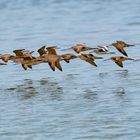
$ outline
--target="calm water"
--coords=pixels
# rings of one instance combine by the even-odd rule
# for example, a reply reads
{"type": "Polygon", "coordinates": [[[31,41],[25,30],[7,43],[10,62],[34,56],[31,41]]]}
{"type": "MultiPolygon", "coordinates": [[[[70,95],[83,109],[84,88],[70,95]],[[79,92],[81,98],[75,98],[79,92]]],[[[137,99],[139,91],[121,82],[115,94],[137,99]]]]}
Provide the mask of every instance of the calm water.
{"type": "MultiPolygon", "coordinates": [[[[62,62],[63,72],[52,72],[47,64],[42,64],[34,66],[32,70],[24,71],[21,66],[9,62],[7,66],[0,66],[1,70],[0,79],[0,140],[69,140],[73,139],[78,140],[139,140],[140,138],[140,86],[140,61],[134,62],[125,62],[123,69],[118,67],[112,62],[97,61],[98,68],[93,67],[83,61],[75,60],[68,64],[62,62]]],[[[45,44],[50,45],[57,45],[62,48],[66,48],[80,42],[84,42],[93,47],[100,44],[109,44],[116,40],[123,40],[130,43],[140,43],[140,1],[138,0],[77,0],[47,0],[0,0],[0,49],[0,53],[12,53],[12,50],[22,48],[30,50],[36,50],[45,44]]],[[[127,49],[129,56],[133,58],[140,58],[140,45],[127,49]]],[[[60,50],[59,53],[65,53],[60,50]]],[[[108,58],[107,54],[104,58],[108,58]]]]}

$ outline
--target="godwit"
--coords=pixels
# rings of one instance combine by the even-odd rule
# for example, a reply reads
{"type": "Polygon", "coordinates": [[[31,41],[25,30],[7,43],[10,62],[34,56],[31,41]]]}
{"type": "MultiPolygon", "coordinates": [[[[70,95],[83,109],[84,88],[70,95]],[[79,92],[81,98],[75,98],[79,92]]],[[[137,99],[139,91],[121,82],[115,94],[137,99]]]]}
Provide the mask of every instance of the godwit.
{"type": "Polygon", "coordinates": [[[26,70],[29,68],[32,69],[32,65],[36,65],[47,61],[45,59],[45,61],[41,59],[43,58],[37,57],[35,58],[30,60],[29,60],[25,58],[21,63],[22,67],[26,70]]]}
{"type": "Polygon", "coordinates": [[[124,46],[125,47],[134,46],[134,44],[127,44],[126,42],[122,41],[116,41],[116,43],[118,43],[124,46]]]}
{"type": "Polygon", "coordinates": [[[2,54],[1,56],[0,54],[0,59],[1,59],[6,63],[14,57],[13,55],[9,54],[2,54]]]}
{"type": "Polygon", "coordinates": [[[31,52],[24,49],[18,49],[20,50],[15,50],[13,51],[16,55],[17,56],[21,57],[19,56],[24,57],[30,57],[31,59],[36,57],[31,56],[33,55],[31,54],[35,51],[31,51],[31,52]]]}
{"type": "Polygon", "coordinates": [[[108,46],[102,46],[98,45],[97,48],[93,48],[93,51],[91,52],[95,52],[97,54],[114,54],[114,52],[109,52],[108,46]]]}
{"type": "Polygon", "coordinates": [[[62,68],[60,63],[61,59],[61,56],[57,55],[56,50],[57,47],[55,46],[50,46],[52,47],[48,47],[46,48],[48,52],[47,55],[47,61],[52,70],[55,71],[55,67],[57,67],[61,72],[62,70],[62,68]]]}
{"type": "Polygon", "coordinates": [[[134,60],[134,59],[126,57],[120,56],[112,56],[114,57],[109,57],[111,58],[104,60],[106,61],[107,60],[111,60],[115,62],[118,66],[123,67],[123,63],[121,62],[128,60],[134,60]]]}
{"type": "Polygon", "coordinates": [[[135,45],[132,45],[128,44],[123,41],[115,41],[117,42],[110,44],[113,46],[120,52],[124,55],[127,56],[128,56],[125,50],[123,49],[126,47],[133,46],[135,45]]]}
{"type": "Polygon", "coordinates": [[[98,57],[93,55],[94,54],[82,54],[78,56],[80,59],[85,61],[91,64],[92,65],[96,66],[97,67],[96,63],[93,61],[96,59],[102,59],[102,57],[98,57]]]}
{"type": "Polygon", "coordinates": [[[62,50],[67,50],[72,49],[73,50],[77,53],[84,52],[82,51],[92,50],[93,48],[85,46],[87,45],[83,43],[84,44],[81,43],[79,44],[77,44],[69,48],[65,49],[62,50]]]}
{"type": "Polygon", "coordinates": [[[62,60],[63,60],[68,63],[69,63],[71,59],[73,59],[77,58],[77,56],[72,54],[63,54],[62,56],[61,54],[62,60]]]}

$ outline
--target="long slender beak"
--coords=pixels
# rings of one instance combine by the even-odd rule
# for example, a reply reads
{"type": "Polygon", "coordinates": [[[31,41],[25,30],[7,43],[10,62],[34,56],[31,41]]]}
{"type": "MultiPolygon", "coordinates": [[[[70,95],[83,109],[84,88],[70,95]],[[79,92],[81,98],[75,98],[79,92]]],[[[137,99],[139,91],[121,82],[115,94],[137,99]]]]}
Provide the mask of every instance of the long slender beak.
{"type": "Polygon", "coordinates": [[[108,59],[103,60],[103,61],[107,61],[112,59],[110,58],[108,59]]]}
{"type": "Polygon", "coordinates": [[[50,47],[46,47],[46,49],[52,48],[59,49],[61,49],[57,46],[48,46],[50,47]]]}
{"type": "Polygon", "coordinates": [[[72,47],[70,48],[61,49],[61,51],[70,50],[72,49],[72,47]]]}
{"type": "Polygon", "coordinates": [[[50,46],[53,48],[60,49],[60,47],[56,46],[50,46]]]}
{"type": "Polygon", "coordinates": [[[135,46],[135,44],[127,44],[130,46],[135,46]]]}
{"type": "Polygon", "coordinates": [[[103,57],[101,57],[95,56],[95,59],[103,59],[103,57]]]}
{"type": "Polygon", "coordinates": [[[108,54],[115,54],[115,52],[108,52],[108,54]]]}
{"type": "Polygon", "coordinates": [[[128,58],[126,59],[129,60],[134,60],[136,59],[128,58]]]}
{"type": "Polygon", "coordinates": [[[90,51],[91,50],[98,49],[96,48],[88,47],[90,51]]]}

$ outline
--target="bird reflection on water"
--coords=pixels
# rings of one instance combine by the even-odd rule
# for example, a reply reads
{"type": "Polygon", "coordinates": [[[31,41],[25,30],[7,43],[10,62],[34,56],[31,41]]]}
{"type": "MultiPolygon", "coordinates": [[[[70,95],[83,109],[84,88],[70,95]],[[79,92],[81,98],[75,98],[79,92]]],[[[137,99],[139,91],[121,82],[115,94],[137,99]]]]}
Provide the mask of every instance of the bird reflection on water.
{"type": "Polygon", "coordinates": [[[37,81],[30,79],[25,79],[21,82],[23,83],[19,85],[17,85],[14,87],[9,88],[5,89],[5,91],[13,93],[17,93],[16,94],[20,99],[24,100],[32,98],[38,95],[44,95],[42,96],[46,95],[48,97],[45,97],[47,101],[48,100],[62,100],[63,88],[59,86],[57,82],[53,82],[48,80],[49,79],[42,78],[44,79],[41,79],[37,81]]]}
{"type": "Polygon", "coordinates": [[[59,84],[55,81],[56,82],[50,81],[47,79],[44,78],[38,81],[39,83],[39,88],[38,89],[40,90],[39,93],[47,94],[47,98],[51,100],[62,100],[63,99],[62,96],[63,92],[63,88],[59,86],[59,84]]]}
{"type": "Polygon", "coordinates": [[[126,78],[130,75],[129,74],[128,70],[116,70],[115,73],[116,75],[122,78],[126,78]]]}
{"type": "Polygon", "coordinates": [[[125,88],[123,87],[118,87],[115,91],[116,94],[121,96],[122,95],[126,93],[125,88]]]}
{"type": "Polygon", "coordinates": [[[97,100],[97,91],[95,89],[95,91],[87,89],[87,90],[84,91],[84,99],[85,99],[93,101],[93,100],[97,100]]]}

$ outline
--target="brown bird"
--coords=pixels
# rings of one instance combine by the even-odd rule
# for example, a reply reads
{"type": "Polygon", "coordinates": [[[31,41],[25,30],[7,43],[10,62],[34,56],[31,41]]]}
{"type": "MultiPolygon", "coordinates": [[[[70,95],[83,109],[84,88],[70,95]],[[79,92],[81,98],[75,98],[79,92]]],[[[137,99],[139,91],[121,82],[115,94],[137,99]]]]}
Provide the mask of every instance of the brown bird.
{"type": "Polygon", "coordinates": [[[25,60],[31,60],[31,58],[30,57],[18,56],[14,56],[10,54],[2,54],[4,55],[0,55],[0,59],[2,59],[5,63],[6,61],[6,63],[10,60],[17,63],[21,63],[25,60]]]}
{"type": "Polygon", "coordinates": [[[118,43],[124,46],[125,47],[134,46],[134,44],[127,44],[126,42],[122,41],[116,41],[116,43],[118,43]]]}
{"type": "Polygon", "coordinates": [[[70,48],[64,49],[62,50],[67,50],[71,49],[75,51],[77,53],[84,52],[82,51],[92,50],[93,48],[85,46],[87,45],[83,43],[84,44],[79,43],[81,44],[77,44],[75,45],[70,48]]]}
{"type": "Polygon", "coordinates": [[[63,60],[68,63],[69,63],[71,59],[73,59],[77,58],[77,56],[72,54],[63,54],[62,56],[61,54],[62,60],[63,60]]]}
{"type": "Polygon", "coordinates": [[[87,54],[81,54],[87,58],[94,60],[95,59],[104,59],[101,57],[99,57],[89,53],[87,54]]]}
{"type": "Polygon", "coordinates": [[[117,42],[110,44],[113,46],[120,52],[124,55],[127,56],[128,56],[125,50],[123,49],[126,47],[133,46],[135,45],[131,45],[126,43],[122,41],[115,41],[117,42]]]}
{"type": "Polygon", "coordinates": [[[48,52],[46,58],[46,60],[53,71],[55,71],[55,67],[57,67],[61,72],[62,70],[62,68],[60,63],[61,59],[61,56],[57,55],[56,50],[56,46],[50,46],[52,47],[48,47],[46,48],[48,52]]]}
{"type": "Polygon", "coordinates": [[[25,49],[20,49],[16,50],[13,50],[13,51],[16,55],[17,56],[23,56],[24,54],[25,49]]]}
{"type": "Polygon", "coordinates": [[[29,68],[32,68],[32,65],[36,65],[41,63],[48,62],[49,65],[53,71],[55,71],[55,67],[57,67],[61,72],[62,70],[61,66],[59,62],[61,59],[60,59],[61,57],[56,54],[56,50],[54,50],[58,47],[57,46],[53,46],[45,48],[47,47],[45,46],[44,46],[39,49],[38,50],[38,54],[39,52],[40,56],[30,60],[26,59],[28,60],[23,59],[25,60],[21,62],[23,68],[26,70],[29,68]]]}
{"type": "Polygon", "coordinates": [[[123,63],[121,62],[128,60],[134,60],[134,59],[126,57],[120,56],[112,56],[114,57],[109,57],[111,58],[104,60],[106,61],[107,60],[111,60],[115,62],[118,66],[123,67],[123,63]]]}
{"type": "Polygon", "coordinates": [[[33,59],[36,59],[34,58],[31,59],[30,57],[19,56],[15,56],[11,58],[12,61],[16,63],[23,63],[25,61],[29,61],[33,59]]]}
{"type": "Polygon", "coordinates": [[[31,51],[31,52],[24,49],[18,49],[20,50],[16,50],[12,51],[16,54],[16,56],[26,57],[30,57],[31,59],[36,57],[31,56],[33,55],[31,54],[35,51],[31,51]]]}
{"type": "Polygon", "coordinates": [[[1,56],[0,54],[0,59],[2,59],[6,64],[10,59],[11,61],[14,56],[10,54],[2,54],[1,56]]]}
{"type": "MultiPolygon", "coordinates": [[[[32,69],[32,65],[36,65],[44,62],[44,60],[41,59],[43,58],[37,57],[34,59],[29,60],[25,58],[21,63],[22,67],[25,69],[23,70],[27,70],[28,68],[32,69]]],[[[45,61],[45,62],[46,62],[47,61],[45,61]]]]}
{"type": "Polygon", "coordinates": [[[97,67],[96,63],[93,61],[96,59],[102,59],[102,57],[98,57],[93,55],[94,54],[82,54],[78,56],[80,59],[85,61],[91,64],[92,65],[96,66],[97,67]]]}

